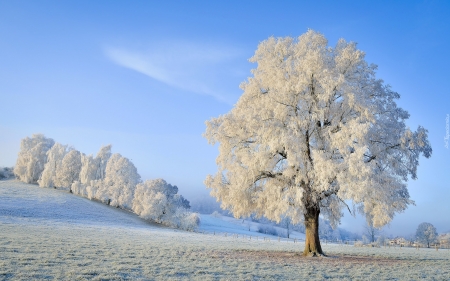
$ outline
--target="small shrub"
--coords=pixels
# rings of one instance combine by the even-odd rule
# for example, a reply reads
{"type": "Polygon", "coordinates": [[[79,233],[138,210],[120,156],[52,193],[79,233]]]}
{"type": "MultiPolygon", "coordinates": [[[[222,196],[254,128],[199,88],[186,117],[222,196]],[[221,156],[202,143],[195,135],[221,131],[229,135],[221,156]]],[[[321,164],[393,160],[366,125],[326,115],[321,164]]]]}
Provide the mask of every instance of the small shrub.
{"type": "Polygon", "coordinates": [[[366,245],[368,247],[375,247],[379,248],[380,246],[377,242],[373,242],[366,245]]]}
{"type": "Polygon", "coordinates": [[[260,233],[272,235],[277,236],[278,234],[278,233],[274,227],[270,225],[260,225],[258,228],[258,232],[260,233]]]}
{"type": "Polygon", "coordinates": [[[222,216],[219,212],[215,211],[210,215],[213,217],[218,218],[222,216]]]}
{"type": "Polygon", "coordinates": [[[197,229],[200,223],[200,218],[198,214],[199,213],[192,213],[187,210],[188,209],[182,208],[177,208],[174,215],[170,218],[170,220],[165,221],[162,223],[176,228],[177,228],[189,231],[193,231],[197,229]]]}
{"type": "Polygon", "coordinates": [[[71,190],[73,194],[78,195],[84,197],[88,197],[88,195],[86,190],[86,186],[85,186],[81,183],[77,181],[75,181],[71,186],[71,190]]]}
{"type": "Polygon", "coordinates": [[[200,218],[198,214],[199,213],[190,213],[184,220],[182,223],[180,228],[189,231],[194,231],[199,226],[200,222],[200,218]]]}

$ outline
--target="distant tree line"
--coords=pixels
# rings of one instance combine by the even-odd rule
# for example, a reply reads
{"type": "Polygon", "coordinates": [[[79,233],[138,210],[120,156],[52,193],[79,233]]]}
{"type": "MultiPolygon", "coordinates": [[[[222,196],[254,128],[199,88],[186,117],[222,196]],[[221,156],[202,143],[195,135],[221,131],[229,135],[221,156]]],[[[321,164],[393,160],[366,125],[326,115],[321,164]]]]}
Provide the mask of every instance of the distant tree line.
{"type": "Polygon", "coordinates": [[[63,145],[41,134],[35,134],[30,138],[22,139],[20,150],[14,170],[15,176],[22,182],[33,184],[37,184],[41,187],[46,187],[66,190],[77,195],[102,202],[108,205],[134,212],[142,218],[166,225],[192,231],[200,223],[198,214],[189,212],[190,205],[188,200],[179,194],[177,186],[170,185],[164,179],[148,180],[142,182],[141,178],[132,162],[118,153],[111,154],[111,145],[101,147],[96,156],[86,155],[67,145],[63,145]]]}
{"type": "Polygon", "coordinates": [[[13,178],[14,176],[13,168],[7,167],[0,167],[0,180],[5,179],[13,178]]]}

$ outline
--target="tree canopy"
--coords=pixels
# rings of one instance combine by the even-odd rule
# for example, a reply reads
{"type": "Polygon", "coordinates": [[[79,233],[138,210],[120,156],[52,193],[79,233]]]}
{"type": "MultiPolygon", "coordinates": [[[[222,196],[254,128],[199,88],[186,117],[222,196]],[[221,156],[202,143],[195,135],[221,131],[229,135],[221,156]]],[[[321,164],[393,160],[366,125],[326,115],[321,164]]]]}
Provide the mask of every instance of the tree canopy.
{"type": "Polygon", "coordinates": [[[215,175],[209,175],[204,182],[212,190],[211,194],[221,201],[223,207],[231,210],[236,217],[247,216],[253,213],[278,221],[286,215],[294,222],[304,222],[307,230],[307,241],[304,254],[322,254],[317,232],[319,213],[326,217],[334,227],[339,223],[344,208],[353,211],[346,202],[352,202],[355,208],[365,215],[377,228],[391,221],[395,213],[402,211],[414,202],[409,198],[406,182],[409,178],[416,179],[420,155],[430,158],[432,150],[427,137],[427,130],[419,126],[414,132],[404,124],[410,115],[395,103],[400,96],[380,79],[376,78],[376,66],[365,61],[363,52],[357,49],[355,43],[340,39],[334,47],[329,47],[327,39],[320,33],[310,30],[297,38],[270,38],[260,43],[254,55],[249,61],[258,64],[247,81],[241,84],[243,94],[230,112],[207,121],[204,135],[211,144],[219,143],[218,170],[215,175]]]}
{"type": "Polygon", "coordinates": [[[416,231],[416,237],[418,241],[424,244],[428,247],[430,247],[430,244],[437,241],[438,234],[436,229],[431,223],[423,222],[418,227],[416,231]]]}
{"type": "Polygon", "coordinates": [[[44,169],[44,167],[47,161],[47,152],[54,144],[54,140],[50,138],[46,138],[43,134],[34,134],[31,138],[27,137],[21,141],[20,150],[14,169],[14,173],[18,179],[24,182],[29,183],[37,183],[44,169]]]}

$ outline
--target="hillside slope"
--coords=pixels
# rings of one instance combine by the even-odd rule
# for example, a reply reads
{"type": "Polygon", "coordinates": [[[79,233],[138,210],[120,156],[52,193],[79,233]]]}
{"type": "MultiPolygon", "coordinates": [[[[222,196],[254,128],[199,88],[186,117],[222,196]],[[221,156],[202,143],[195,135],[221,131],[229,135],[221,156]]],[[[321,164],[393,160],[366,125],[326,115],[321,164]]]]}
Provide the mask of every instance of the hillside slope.
{"type": "Polygon", "coordinates": [[[326,279],[351,280],[450,280],[450,256],[448,250],[437,251],[426,249],[358,248],[344,245],[323,245],[324,251],[332,257],[312,259],[300,257],[304,244],[292,240],[262,239],[252,239],[247,235],[224,235],[242,226],[240,221],[229,218],[213,218],[203,215],[204,223],[200,228],[204,234],[181,231],[146,222],[133,214],[57,190],[47,189],[14,181],[0,181],[0,280],[203,280],[322,280],[326,279]],[[218,229],[216,233],[208,231],[218,229]]]}

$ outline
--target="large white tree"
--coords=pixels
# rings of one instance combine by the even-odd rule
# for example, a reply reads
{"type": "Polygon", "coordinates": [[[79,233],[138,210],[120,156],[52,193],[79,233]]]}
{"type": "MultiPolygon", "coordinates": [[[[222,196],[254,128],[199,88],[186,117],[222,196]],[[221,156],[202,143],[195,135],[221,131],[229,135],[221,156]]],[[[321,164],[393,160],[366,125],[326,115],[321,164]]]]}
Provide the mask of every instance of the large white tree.
{"type": "Polygon", "coordinates": [[[424,222],[418,226],[418,227],[416,231],[416,237],[418,241],[424,244],[429,248],[431,243],[436,242],[438,236],[436,228],[430,223],[424,222]]]}
{"type": "Polygon", "coordinates": [[[420,127],[414,132],[404,124],[410,115],[394,103],[400,96],[375,76],[376,66],[368,64],[364,59],[364,53],[356,48],[356,44],[340,39],[334,47],[329,47],[326,38],[321,34],[310,30],[297,38],[270,38],[260,43],[251,61],[258,64],[248,81],[241,84],[243,94],[230,112],[206,122],[205,136],[211,144],[219,143],[218,170],[215,175],[209,175],[205,181],[206,186],[212,189],[212,195],[222,202],[223,207],[231,210],[236,217],[247,216],[253,213],[278,221],[286,215],[295,223],[303,220],[306,228],[306,239],[304,255],[323,255],[318,234],[319,213],[329,220],[334,227],[338,224],[345,208],[351,201],[377,228],[391,221],[395,213],[402,211],[411,203],[406,185],[408,178],[415,179],[420,155],[430,157],[432,151],[427,138],[427,130],[420,127]]]}
{"type": "Polygon", "coordinates": [[[46,138],[43,134],[34,134],[31,138],[27,137],[21,141],[20,149],[14,170],[16,177],[21,181],[28,183],[37,183],[44,169],[44,165],[46,164],[47,160],[47,152],[54,144],[54,140],[50,138],[46,138]]]}
{"type": "Polygon", "coordinates": [[[106,166],[104,180],[102,180],[101,185],[96,192],[96,198],[109,205],[131,210],[136,186],[141,180],[141,178],[137,171],[136,167],[134,165],[129,159],[122,156],[118,153],[114,153],[109,159],[106,166]]]}

